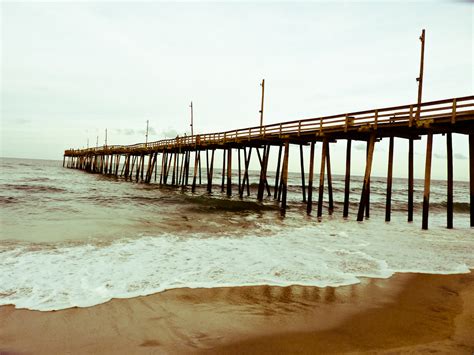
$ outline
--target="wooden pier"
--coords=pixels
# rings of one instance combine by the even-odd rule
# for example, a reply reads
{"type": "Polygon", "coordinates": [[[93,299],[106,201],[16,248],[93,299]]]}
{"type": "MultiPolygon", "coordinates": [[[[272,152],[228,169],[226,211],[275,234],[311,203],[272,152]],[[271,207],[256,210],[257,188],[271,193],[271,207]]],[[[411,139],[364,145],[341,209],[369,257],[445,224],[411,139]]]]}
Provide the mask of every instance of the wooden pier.
{"type": "Polygon", "coordinates": [[[364,141],[367,145],[364,177],[356,221],[361,221],[370,215],[370,181],[375,144],[383,139],[389,139],[385,220],[390,222],[394,144],[394,137],[408,139],[409,149],[407,158],[408,170],[408,190],[407,221],[413,221],[414,152],[413,142],[426,134],[427,140],[425,159],[425,177],[422,218],[422,229],[428,229],[432,150],[433,136],[439,134],[446,136],[448,181],[447,198],[447,228],[453,228],[453,166],[452,133],[469,135],[470,197],[470,225],[474,228],[474,95],[443,100],[348,113],[324,117],[304,119],[214,133],[194,135],[131,145],[106,145],[94,148],[65,150],[63,166],[85,170],[93,173],[110,174],[132,180],[150,183],[153,179],[161,185],[188,187],[194,192],[197,185],[202,185],[201,167],[205,166],[207,191],[212,192],[215,169],[214,156],[220,152],[223,158],[221,191],[229,196],[236,193],[241,197],[250,195],[249,167],[251,156],[259,158],[260,171],[256,200],[262,201],[266,194],[279,202],[284,215],[287,205],[288,169],[290,145],[299,145],[303,201],[307,206],[307,214],[313,214],[313,185],[315,144],[322,144],[322,151],[318,190],[317,217],[322,216],[325,182],[327,187],[329,214],[334,212],[330,152],[331,145],[342,140],[346,141],[346,158],[345,187],[342,216],[348,218],[349,208],[351,153],[352,141],[364,141]],[[271,147],[278,149],[278,160],[275,181],[271,185],[267,175],[271,147]],[[306,144],[310,146],[309,167],[309,180],[305,179],[303,148],[306,144]],[[233,179],[237,179],[237,191],[233,190],[233,179]]]}

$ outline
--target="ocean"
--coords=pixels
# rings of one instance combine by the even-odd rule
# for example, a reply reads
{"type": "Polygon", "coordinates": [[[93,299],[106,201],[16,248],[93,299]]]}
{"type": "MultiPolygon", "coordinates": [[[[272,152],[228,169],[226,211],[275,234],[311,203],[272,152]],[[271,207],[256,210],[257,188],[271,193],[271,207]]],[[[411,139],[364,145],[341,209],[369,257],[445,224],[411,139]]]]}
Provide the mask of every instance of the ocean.
{"type": "MultiPolygon", "coordinates": [[[[388,278],[395,273],[408,272],[441,274],[466,273],[474,267],[474,230],[469,227],[469,187],[467,182],[454,182],[454,230],[446,229],[446,181],[432,181],[429,231],[421,231],[421,208],[423,181],[415,180],[415,219],[413,223],[406,223],[407,179],[394,179],[392,197],[392,222],[384,223],[386,180],[374,176],[371,180],[371,216],[363,222],[355,221],[362,183],[361,177],[351,177],[351,214],[347,220],[342,218],[343,176],[333,175],[335,210],[331,216],[327,211],[327,189],[325,193],[325,208],[322,219],[306,215],[306,207],[302,200],[299,173],[289,173],[288,209],[285,217],[281,217],[278,203],[271,197],[266,197],[262,204],[255,200],[259,172],[253,171],[250,176],[252,195],[239,199],[234,185],[234,196],[229,198],[219,191],[220,174],[216,171],[212,196],[206,192],[205,182],[193,193],[187,189],[132,182],[118,178],[64,168],[61,161],[32,160],[0,158],[0,305],[11,304],[18,308],[45,311],[97,305],[114,298],[128,298],[155,293],[174,288],[267,285],[341,286],[359,283],[362,278],[388,278]]],[[[269,183],[273,181],[275,173],[269,172],[269,183]]],[[[317,199],[316,187],[312,195],[317,199]]]]}

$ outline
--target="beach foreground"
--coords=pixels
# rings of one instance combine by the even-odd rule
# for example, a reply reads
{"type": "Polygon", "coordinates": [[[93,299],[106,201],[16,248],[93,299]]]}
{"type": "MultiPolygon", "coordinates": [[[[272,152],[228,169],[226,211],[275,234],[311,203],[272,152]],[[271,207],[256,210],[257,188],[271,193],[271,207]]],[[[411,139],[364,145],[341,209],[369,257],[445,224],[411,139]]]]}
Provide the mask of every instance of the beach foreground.
{"type": "Polygon", "coordinates": [[[474,345],[474,275],[468,274],[448,275],[398,274],[388,279],[364,279],[361,284],[335,288],[259,286],[205,289],[178,289],[148,296],[129,299],[115,299],[107,303],[88,308],[75,308],[52,312],[18,310],[11,306],[0,307],[0,354],[49,353],[241,353],[388,352],[393,351],[459,353],[473,354],[474,345]]]}

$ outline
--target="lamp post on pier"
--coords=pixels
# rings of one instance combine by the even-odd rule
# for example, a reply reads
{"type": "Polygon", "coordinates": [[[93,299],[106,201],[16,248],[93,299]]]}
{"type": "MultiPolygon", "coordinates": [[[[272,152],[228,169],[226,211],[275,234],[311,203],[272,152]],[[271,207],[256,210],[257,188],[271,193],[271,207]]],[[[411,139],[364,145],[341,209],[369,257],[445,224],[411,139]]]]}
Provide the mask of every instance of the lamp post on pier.
{"type": "Polygon", "coordinates": [[[262,83],[260,85],[262,89],[261,94],[261,108],[259,112],[260,114],[260,135],[262,132],[263,122],[264,104],[264,95],[265,83],[265,79],[262,79],[262,83]]]}
{"type": "Polygon", "coordinates": [[[147,147],[148,140],[149,124],[149,120],[145,121],[147,122],[146,130],[146,134],[145,137],[146,135],[145,147],[147,147]]]}
{"type": "Polygon", "coordinates": [[[194,127],[193,122],[193,103],[191,100],[190,107],[191,121],[190,125],[191,129],[191,136],[193,136],[194,135],[193,130],[194,127]]]}

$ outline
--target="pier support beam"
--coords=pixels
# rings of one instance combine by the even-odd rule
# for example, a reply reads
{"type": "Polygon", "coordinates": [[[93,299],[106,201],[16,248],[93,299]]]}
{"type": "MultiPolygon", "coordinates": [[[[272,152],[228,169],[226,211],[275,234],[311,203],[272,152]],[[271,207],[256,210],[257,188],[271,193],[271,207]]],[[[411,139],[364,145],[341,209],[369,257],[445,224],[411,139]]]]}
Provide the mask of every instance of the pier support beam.
{"type": "Polygon", "coordinates": [[[198,174],[200,156],[199,151],[195,151],[195,155],[194,170],[193,178],[192,187],[191,191],[194,193],[195,192],[197,176],[198,174]]]}
{"type": "Polygon", "coordinates": [[[221,191],[223,193],[225,188],[225,184],[226,168],[226,150],[224,147],[223,152],[223,157],[222,174],[221,191]]]}
{"type": "Polygon", "coordinates": [[[249,177],[249,165],[251,157],[252,149],[252,147],[250,147],[247,156],[246,148],[244,148],[244,174],[242,186],[241,185],[240,197],[243,197],[243,192],[244,194],[245,187],[247,187],[247,196],[250,196],[249,177]]]}
{"type": "Polygon", "coordinates": [[[364,176],[364,180],[362,189],[357,218],[357,221],[363,221],[365,208],[368,201],[368,187],[370,180],[372,164],[374,150],[375,140],[375,131],[370,136],[368,143],[368,147],[366,163],[366,167],[364,176]]]}
{"type": "Polygon", "coordinates": [[[447,228],[452,230],[453,226],[453,164],[452,141],[452,133],[446,133],[447,153],[447,228]]]}
{"type": "Polygon", "coordinates": [[[351,139],[347,139],[346,152],[346,162],[345,179],[344,200],[343,213],[343,217],[346,218],[348,217],[349,209],[349,205],[350,185],[350,181],[351,159],[351,139]]]}
{"type": "Polygon", "coordinates": [[[257,151],[261,167],[260,176],[259,186],[258,189],[257,198],[258,202],[263,200],[264,191],[266,186],[268,194],[270,195],[270,191],[269,188],[266,173],[267,175],[267,170],[270,148],[269,144],[268,146],[264,146],[263,153],[263,157],[261,157],[257,147],[257,151]]]}
{"type": "Polygon", "coordinates": [[[414,183],[414,142],[413,138],[409,138],[409,142],[408,163],[408,219],[407,217],[408,222],[412,222],[413,220],[413,205],[414,183]]]}
{"type": "MultiPolygon", "coordinates": [[[[214,159],[215,149],[212,149],[211,156],[210,164],[209,165],[209,160],[207,163],[209,167],[208,174],[208,180],[207,189],[208,193],[211,193],[212,191],[213,170],[214,164],[214,159]]],[[[208,155],[208,151],[206,151],[207,156],[207,160],[209,159],[208,155]]]]}
{"type": "MultiPolygon", "coordinates": [[[[368,218],[370,217],[370,194],[371,190],[370,185],[371,179],[370,175],[369,175],[366,187],[366,193],[365,212],[365,217],[368,218]]],[[[368,161],[369,151],[369,146],[370,142],[368,140],[367,144],[366,157],[366,161],[368,161]]]]}
{"type": "Polygon", "coordinates": [[[278,195],[279,187],[279,179],[281,162],[282,150],[283,146],[281,145],[280,144],[279,149],[278,158],[277,163],[275,179],[274,192],[274,199],[277,199],[278,195]]]}
{"type": "Polygon", "coordinates": [[[318,202],[317,217],[321,217],[322,215],[323,200],[324,192],[324,176],[325,172],[326,158],[327,141],[326,138],[323,142],[322,146],[321,161],[320,174],[319,189],[318,202]]]}
{"type": "Polygon", "coordinates": [[[472,134],[469,134],[469,161],[470,181],[470,226],[474,228],[474,133],[470,133],[472,134]]]}
{"type": "Polygon", "coordinates": [[[388,222],[391,220],[391,206],[392,186],[393,164],[394,142],[394,137],[390,137],[389,140],[389,149],[388,160],[387,183],[386,202],[385,221],[388,222]]]}
{"type": "Polygon", "coordinates": [[[311,142],[310,151],[309,174],[308,185],[308,189],[307,210],[307,214],[310,215],[312,210],[312,203],[313,185],[314,165],[314,160],[315,142],[311,142]]]}
{"type": "Polygon", "coordinates": [[[288,171],[289,149],[289,143],[287,140],[285,143],[285,147],[283,163],[282,169],[281,180],[282,188],[281,209],[281,214],[285,216],[287,205],[286,203],[287,199],[287,191],[288,171]]]}
{"type": "Polygon", "coordinates": [[[237,148],[238,160],[238,186],[239,196],[240,194],[242,184],[242,180],[241,165],[241,148],[237,148]]]}
{"type": "Polygon", "coordinates": [[[328,141],[326,141],[327,146],[326,151],[327,174],[328,190],[328,196],[329,202],[328,211],[330,215],[333,213],[334,207],[333,197],[332,178],[331,168],[330,155],[330,145],[328,141]]]}
{"type": "Polygon", "coordinates": [[[424,189],[423,202],[422,225],[422,230],[428,230],[429,209],[430,187],[431,173],[431,169],[432,151],[433,135],[431,131],[427,136],[426,158],[425,165],[425,174],[424,189]]]}
{"type": "Polygon", "coordinates": [[[302,192],[303,202],[306,202],[306,193],[305,178],[304,163],[303,146],[301,143],[299,147],[300,149],[300,166],[301,174],[302,188],[302,192]]]}
{"type": "Polygon", "coordinates": [[[226,192],[229,197],[232,195],[232,148],[228,148],[227,155],[227,187],[226,192]]]}

